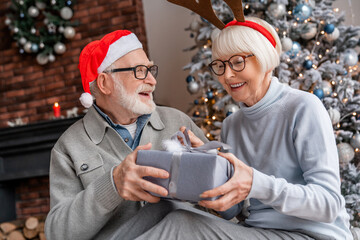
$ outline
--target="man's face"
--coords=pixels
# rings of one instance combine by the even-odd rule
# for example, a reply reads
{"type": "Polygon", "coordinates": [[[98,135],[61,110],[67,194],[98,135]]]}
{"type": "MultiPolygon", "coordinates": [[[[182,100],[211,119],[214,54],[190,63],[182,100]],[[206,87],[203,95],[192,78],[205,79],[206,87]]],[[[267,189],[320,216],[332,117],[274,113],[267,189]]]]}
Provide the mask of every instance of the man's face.
{"type": "MultiPolygon", "coordinates": [[[[124,72],[120,72],[112,73],[114,84],[115,91],[114,94],[115,101],[121,106],[127,110],[132,112],[137,115],[149,114],[153,112],[156,106],[153,100],[153,96],[152,92],[155,90],[156,80],[149,71],[146,78],[142,80],[136,79],[133,71],[128,71],[124,72]]],[[[138,65],[144,65],[148,67],[152,67],[153,63],[149,61],[145,53],[141,48],[136,50],[132,51],[119,59],[114,63],[114,68],[125,68],[134,67],[138,65]]]]}

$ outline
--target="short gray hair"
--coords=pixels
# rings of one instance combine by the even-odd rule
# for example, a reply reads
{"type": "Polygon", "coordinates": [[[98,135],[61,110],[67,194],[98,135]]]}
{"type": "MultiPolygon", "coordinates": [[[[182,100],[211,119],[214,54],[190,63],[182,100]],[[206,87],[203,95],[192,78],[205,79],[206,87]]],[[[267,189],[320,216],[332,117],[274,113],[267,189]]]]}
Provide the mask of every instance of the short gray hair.
{"type": "MultiPolygon", "coordinates": [[[[89,85],[90,91],[94,99],[95,98],[100,95],[100,91],[97,85],[97,79],[95,79],[95,80],[89,83],[89,85]]],[[[104,70],[104,72],[109,71],[114,68],[114,63],[112,64],[104,70]]],[[[114,73],[108,73],[110,74],[114,77],[112,74],[114,73]]]]}
{"type": "Polygon", "coordinates": [[[254,17],[247,17],[246,20],[250,20],[259,24],[268,30],[274,38],[276,43],[276,47],[274,48],[270,41],[259,32],[251,28],[243,26],[230,26],[222,30],[219,34],[214,40],[212,44],[212,54],[213,59],[217,59],[223,56],[228,55],[239,53],[250,53],[254,54],[257,60],[260,65],[263,72],[266,72],[276,67],[280,64],[281,44],[280,40],[277,33],[273,27],[265,21],[261,19],[254,17]]]}

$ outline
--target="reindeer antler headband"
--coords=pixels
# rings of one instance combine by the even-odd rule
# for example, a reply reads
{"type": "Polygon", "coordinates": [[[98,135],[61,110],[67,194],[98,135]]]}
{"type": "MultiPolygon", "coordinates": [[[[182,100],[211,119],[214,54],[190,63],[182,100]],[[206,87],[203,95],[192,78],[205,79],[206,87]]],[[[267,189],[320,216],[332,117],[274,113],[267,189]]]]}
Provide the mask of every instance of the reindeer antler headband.
{"type": "Polygon", "coordinates": [[[273,46],[276,47],[276,42],[274,38],[270,32],[265,28],[259,24],[251,21],[245,20],[243,12],[242,4],[242,0],[224,0],[231,9],[236,19],[232,21],[225,25],[215,14],[212,7],[211,0],[166,0],[172,3],[186,8],[198,14],[205,19],[221,30],[227,27],[236,25],[249,27],[259,32],[268,39],[273,46]]]}

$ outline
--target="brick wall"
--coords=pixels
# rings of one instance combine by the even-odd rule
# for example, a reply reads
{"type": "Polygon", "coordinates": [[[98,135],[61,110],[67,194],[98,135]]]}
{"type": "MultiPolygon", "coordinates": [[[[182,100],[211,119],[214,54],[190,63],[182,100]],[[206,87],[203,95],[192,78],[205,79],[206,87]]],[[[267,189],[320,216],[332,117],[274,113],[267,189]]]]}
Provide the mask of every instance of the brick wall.
{"type": "Polygon", "coordinates": [[[16,215],[18,219],[24,219],[30,216],[44,216],[48,213],[50,209],[49,190],[49,182],[48,177],[40,177],[36,178],[33,178],[21,181],[16,185],[16,215]]]}
{"type": "Polygon", "coordinates": [[[21,55],[15,43],[10,36],[10,32],[4,22],[11,0],[0,0],[0,121],[0,128],[8,127],[7,121],[21,117],[24,123],[32,123],[49,119],[53,116],[52,105],[56,102],[60,103],[63,115],[65,115],[65,111],[78,106],[80,114],[83,109],[78,99],[83,90],[82,88],[80,74],[77,68],[78,62],[78,57],[82,48],[91,41],[99,39],[105,34],[120,29],[128,29],[135,33],[143,44],[147,53],[147,45],[142,4],[142,0],[87,0],[77,1],[74,7],[74,15],[71,21],[79,21],[80,25],[75,28],[76,32],[76,36],[72,39],[65,42],[67,50],[63,55],[56,55],[56,61],[42,66],[36,63],[35,56],[26,54],[21,55]]]}

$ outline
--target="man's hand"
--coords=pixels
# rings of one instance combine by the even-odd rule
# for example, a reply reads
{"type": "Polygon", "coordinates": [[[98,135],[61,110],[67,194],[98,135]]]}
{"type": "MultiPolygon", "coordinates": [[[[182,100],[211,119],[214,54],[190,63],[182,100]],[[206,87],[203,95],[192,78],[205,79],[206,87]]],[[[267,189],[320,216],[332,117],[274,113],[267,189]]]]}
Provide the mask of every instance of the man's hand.
{"type": "MultiPolygon", "coordinates": [[[[191,146],[195,148],[204,145],[203,141],[198,138],[191,130],[188,130],[188,134],[190,139],[191,145],[191,146]]],[[[180,127],[180,131],[185,132],[186,128],[187,127],[184,126],[180,127]]]]}
{"type": "Polygon", "coordinates": [[[224,184],[218,187],[211,190],[206,191],[199,196],[202,198],[209,198],[218,196],[222,196],[219,199],[212,201],[201,200],[198,204],[204,207],[213,209],[217,211],[225,211],[236,204],[237,204],[245,199],[249,193],[251,189],[253,178],[253,169],[245,164],[230,153],[221,153],[220,151],[219,155],[227,159],[234,167],[234,174],[230,180],[224,184]]]}
{"type": "Polygon", "coordinates": [[[124,159],[123,162],[116,167],[113,172],[113,178],[118,192],[121,197],[126,200],[137,201],[145,201],[153,203],[158,202],[161,198],[153,196],[146,191],[149,191],[163,196],[169,195],[166,189],[143,179],[143,177],[148,176],[159,178],[168,178],[169,174],[167,171],[153,167],[143,166],[136,165],[137,154],[138,150],[147,150],[151,149],[151,143],[142,146],[138,146],[135,150],[124,159]]]}

